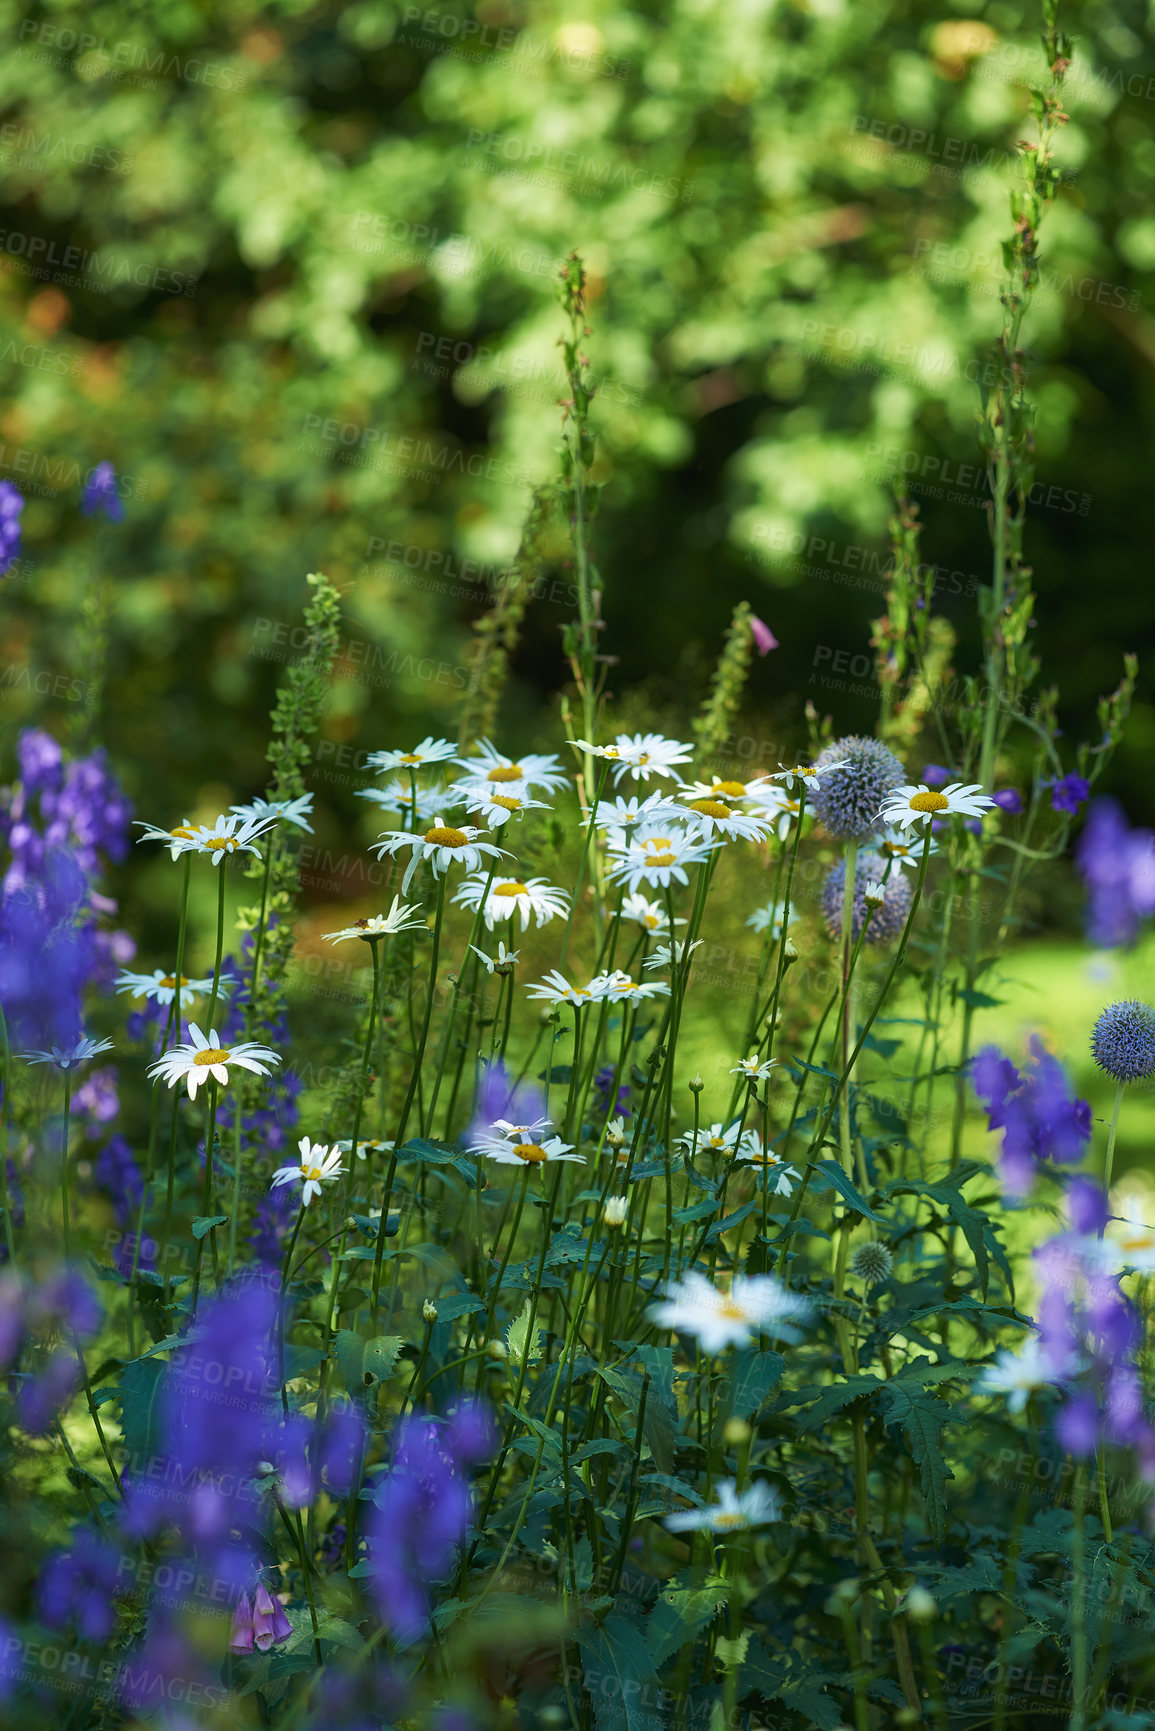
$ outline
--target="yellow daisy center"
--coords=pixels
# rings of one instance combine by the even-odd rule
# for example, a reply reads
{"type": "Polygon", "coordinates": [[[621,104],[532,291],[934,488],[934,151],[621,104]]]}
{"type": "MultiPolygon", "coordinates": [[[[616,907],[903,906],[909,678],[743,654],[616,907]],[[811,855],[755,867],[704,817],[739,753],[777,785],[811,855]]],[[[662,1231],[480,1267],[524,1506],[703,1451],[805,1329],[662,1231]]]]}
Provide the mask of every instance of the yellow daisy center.
{"type": "Polygon", "coordinates": [[[313,1181],[317,1181],[322,1179],[323,1175],[322,1169],[318,1166],[314,1166],[304,1169],[304,1176],[306,1180],[313,1181]]]}
{"type": "Polygon", "coordinates": [[[659,917],[648,912],[644,917],[644,923],[647,929],[652,931],[659,928],[661,921],[659,917]]]}
{"type": "Polygon", "coordinates": [[[731,807],[718,800],[707,798],[691,802],[689,808],[697,813],[721,820],[729,819],[732,815],[731,807]]]}
{"type": "Polygon", "coordinates": [[[490,803],[500,807],[512,813],[522,808],[522,802],[517,797],[497,795],[491,797],[490,803]]]}
{"type": "Polygon", "coordinates": [[[468,842],[467,836],[460,830],[450,827],[433,826],[424,836],[424,841],[430,845],[454,848],[465,846],[468,842]]]}
{"type": "Polygon", "coordinates": [[[524,1162],[530,1164],[537,1164],[544,1163],[547,1159],[546,1151],[539,1145],[532,1143],[520,1143],[515,1146],[513,1152],[524,1162]]]}
{"type": "Polygon", "coordinates": [[[919,792],[910,798],[910,809],[919,812],[937,812],[949,809],[949,801],[947,797],[936,791],[919,792]]]}
{"type": "Polygon", "coordinates": [[[205,846],[211,851],[235,851],[238,845],[236,839],[231,836],[215,836],[206,839],[205,846]]]}
{"type": "Polygon", "coordinates": [[[745,1310],[731,1297],[726,1297],[719,1307],[718,1314],[728,1320],[743,1322],[748,1320],[745,1310]]]}
{"type": "Polygon", "coordinates": [[[649,865],[655,867],[665,867],[675,865],[675,855],[670,850],[658,853],[650,853],[648,861],[649,865]]]}
{"type": "Polygon", "coordinates": [[[1151,1249],[1153,1241],[1153,1235],[1149,1232],[1138,1230],[1120,1239],[1120,1246],[1123,1251],[1139,1251],[1151,1249]]]}
{"type": "Polygon", "coordinates": [[[644,849],[648,850],[659,849],[669,849],[672,845],[671,838],[661,837],[652,837],[645,840],[642,844],[644,849]]]}
{"type": "Polygon", "coordinates": [[[194,832],[190,827],[184,826],[180,826],[170,831],[170,833],[174,838],[181,839],[192,839],[194,832]]]}
{"type": "Polygon", "coordinates": [[[221,1048],[207,1048],[196,1052],[192,1062],[199,1067],[208,1067],[227,1062],[230,1057],[230,1050],[221,1048]]]}
{"type": "Polygon", "coordinates": [[[525,884],[519,880],[512,880],[509,882],[495,886],[492,893],[496,896],[514,897],[529,893],[525,884]]]}
{"type": "Polygon", "coordinates": [[[607,746],[603,748],[602,755],[607,759],[618,759],[621,755],[620,749],[615,746],[607,746]]]}
{"type": "Polygon", "coordinates": [[[746,1518],[743,1514],[736,1512],[727,1512],[715,1514],[713,1524],[719,1530],[732,1530],[746,1526],[747,1522],[746,1518]]]}
{"type": "Polygon", "coordinates": [[[399,764],[419,765],[423,760],[419,754],[404,754],[398,760],[399,764]]]}
{"type": "Polygon", "coordinates": [[[731,780],[725,780],[715,783],[714,790],[717,794],[733,799],[743,798],[746,790],[743,783],[731,780]]]}
{"type": "MultiPolygon", "coordinates": [[[[178,983],[175,975],[166,975],[157,984],[163,988],[175,988],[178,983]]],[[[189,981],[187,976],[181,976],[179,984],[182,988],[188,985],[189,981]]]]}
{"type": "Polygon", "coordinates": [[[520,764],[497,765],[490,770],[486,778],[489,782],[502,783],[517,781],[523,779],[523,773],[520,764]]]}

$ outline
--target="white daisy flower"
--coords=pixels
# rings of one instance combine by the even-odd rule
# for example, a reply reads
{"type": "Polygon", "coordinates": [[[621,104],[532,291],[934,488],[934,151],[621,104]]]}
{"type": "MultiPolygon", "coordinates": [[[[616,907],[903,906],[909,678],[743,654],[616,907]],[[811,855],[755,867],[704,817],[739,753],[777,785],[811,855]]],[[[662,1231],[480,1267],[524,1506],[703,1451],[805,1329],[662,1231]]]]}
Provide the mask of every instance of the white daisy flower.
{"type": "Polygon", "coordinates": [[[418,745],[408,752],[394,750],[373,752],[367,755],[365,763],[379,772],[391,772],[401,770],[414,770],[436,763],[452,761],[456,758],[457,746],[449,741],[426,736],[418,745]]]}
{"type": "Polygon", "coordinates": [[[499,1130],[506,1139],[521,1142],[540,1140],[542,1131],[547,1131],[553,1128],[553,1120],[546,1115],[533,1121],[524,1123],[515,1123],[499,1117],[491,1122],[489,1133],[499,1130]]]}
{"type": "Polygon", "coordinates": [[[602,758],[615,764],[614,779],[617,786],[627,774],[635,781],[649,781],[651,774],[681,781],[673,766],[690,761],[693,751],[692,745],[652,733],[630,735],[618,734],[612,745],[598,746],[582,741],[574,741],[575,746],[584,753],[602,758]]]}
{"type": "Polygon", "coordinates": [[[189,1023],[190,1042],[175,1045],[148,1069],[148,1077],[161,1077],[172,1089],[182,1079],[186,1080],[189,1097],[194,1100],[197,1090],[210,1075],[224,1087],[229,1082],[228,1065],[238,1065],[257,1074],[269,1075],[268,1063],[281,1063],[280,1058],[272,1049],[253,1041],[243,1041],[226,1046],[221,1043],[215,1028],[206,1037],[195,1023],[189,1023]]]}
{"type": "MultiPolygon", "coordinates": [[[[773,939],[780,938],[782,929],[782,907],[771,901],[754,911],[747,919],[745,924],[756,932],[761,933],[769,930],[773,939]]],[[[792,905],[787,922],[787,926],[796,923],[800,916],[796,908],[792,905]]]]}
{"type": "MultiPolygon", "coordinates": [[[[482,916],[490,932],[501,922],[512,922],[516,916],[520,916],[522,931],[528,929],[532,917],[540,928],[568,912],[568,898],[565,892],[541,877],[528,879],[494,877],[486,897],[482,916]]],[[[479,872],[465,879],[453,897],[454,903],[476,912],[484,895],[487,873],[479,872]]]]}
{"type": "Polygon", "coordinates": [[[385,936],[394,936],[405,930],[427,930],[427,921],[418,906],[401,902],[400,896],[395,895],[387,914],[358,919],[350,926],[323,935],[325,940],[334,942],[352,938],[368,940],[385,936]]]}
{"type": "Polygon", "coordinates": [[[604,976],[597,976],[583,988],[570,984],[558,970],[552,970],[544,976],[543,981],[527,989],[527,997],[544,1000],[556,1005],[563,1003],[580,1006],[599,1001],[604,994],[604,976]]]}
{"type": "Polygon", "coordinates": [[[764,1146],[759,1131],[751,1129],[744,1133],[736,1158],[738,1163],[748,1163],[758,1168],[762,1183],[772,1194],[788,1197],[793,1194],[794,1184],[799,1180],[799,1174],[793,1166],[786,1164],[774,1150],[764,1146]]]}
{"type": "MultiPolygon", "coordinates": [[[[905,837],[901,829],[888,829],[882,836],[860,851],[859,857],[862,858],[869,854],[877,855],[882,862],[891,862],[893,867],[904,869],[908,866],[917,869],[922,853],[923,843],[922,839],[916,842],[905,837]]],[[[929,851],[932,856],[939,851],[938,843],[932,838],[929,851]]]]}
{"type": "Polygon", "coordinates": [[[805,786],[809,792],[818,789],[823,778],[844,767],[849,760],[841,760],[825,764],[821,767],[798,765],[789,768],[780,764],[779,772],[771,772],[770,780],[784,782],[787,787],[805,786]]]}
{"type": "Polygon", "coordinates": [[[539,789],[553,793],[570,784],[570,777],[562,767],[556,754],[527,754],[515,760],[497,751],[488,739],[476,741],[476,751],[472,756],[455,758],[455,762],[467,772],[466,780],[471,784],[488,784],[499,791],[507,789],[514,791],[539,789]]]}
{"type": "Polygon", "coordinates": [[[1008,1410],[1016,1414],[1024,1409],[1030,1395],[1047,1384],[1058,1380],[1055,1367],[1036,1337],[1028,1337],[1019,1353],[1004,1349],[998,1352],[994,1362],[984,1367],[982,1376],[974,1384],[976,1392],[1008,1395],[1008,1410]]]}
{"type": "Polygon", "coordinates": [[[650,1307],[648,1315],[657,1325],[696,1336],[707,1355],[721,1352],[729,1345],[745,1346],[759,1333],[775,1333],[790,1341],[801,1337],[788,1319],[808,1315],[812,1307],[809,1300],[788,1291],[774,1276],[733,1277],[730,1294],[721,1293],[703,1274],[692,1272],[667,1287],[667,1299],[650,1307]]]}
{"type": "Polygon", "coordinates": [[[234,804],[229,808],[231,813],[252,821],[258,821],[269,818],[282,820],[311,834],[313,827],[305,820],[311,815],[314,796],[312,792],[307,792],[293,800],[272,801],[262,798],[256,798],[247,804],[234,804]]]}
{"type": "Polygon", "coordinates": [[[712,1506],[676,1512],[665,1517],[664,1523],[669,1530],[676,1533],[703,1530],[722,1533],[744,1530],[780,1519],[781,1509],[778,1497],[774,1490],[762,1481],[756,1481],[739,1493],[736,1480],[727,1480],[717,1483],[718,1502],[712,1506]]]}
{"type": "Polygon", "coordinates": [[[676,1139],[676,1143],[691,1160],[698,1154],[706,1151],[724,1154],[732,1154],[738,1145],[740,1124],[736,1121],[728,1126],[716,1122],[708,1127],[699,1126],[695,1145],[695,1133],[691,1130],[676,1139]]]}
{"type": "Polygon", "coordinates": [[[772,821],[761,813],[745,813],[718,799],[708,797],[677,804],[678,816],[687,823],[691,835],[699,834],[705,837],[765,841],[772,830],[772,821]]]}
{"type": "MultiPolygon", "coordinates": [[[[396,1145],[394,1140],[384,1141],[372,1138],[359,1138],[357,1146],[357,1160],[364,1161],[369,1158],[391,1153],[396,1145]]],[[[348,1156],[352,1150],[352,1138],[337,1140],[333,1145],[344,1156],[348,1156]]],[[[378,1219],[381,1211],[377,1209],[378,1219]]]]}
{"type": "Polygon", "coordinates": [[[562,1161],[585,1163],[585,1157],[575,1151],[572,1145],[566,1144],[555,1136],[543,1141],[537,1140],[515,1141],[508,1137],[479,1135],[471,1145],[471,1151],[501,1164],[514,1165],[540,1165],[562,1161]]]}
{"type": "Polygon", "coordinates": [[[595,976],[591,983],[591,989],[598,988],[597,995],[612,1002],[639,1002],[660,995],[670,995],[670,988],[666,983],[653,982],[642,984],[635,982],[629,974],[621,969],[595,976]]]}
{"type": "Polygon", "coordinates": [[[773,824],[779,841],[785,841],[790,832],[791,825],[799,817],[801,810],[801,800],[792,797],[782,788],[772,781],[752,785],[747,792],[747,802],[760,815],[773,824]]]}
{"type": "MultiPolygon", "coordinates": [[[[172,1004],[176,994],[177,979],[174,974],[166,974],[158,967],[149,975],[135,973],[125,970],[118,975],[115,983],[119,994],[128,992],[137,997],[149,998],[164,1006],[172,1004]]],[[[180,976],[180,989],[182,997],[211,993],[214,977],[195,978],[180,976]]],[[[222,973],[218,988],[219,992],[227,992],[237,977],[230,973],[222,973]]]]}
{"type": "Polygon", "coordinates": [[[381,858],[387,854],[394,855],[407,846],[413,850],[402,883],[401,893],[406,895],[413,877],[422,861],[428,858],[435,876],[444,876],[451,864],[461,865],[468,871],[478,871],[484,857],[511,857],[508,852],[489,843],[477,841],[481,830],[468,826],[458,828],[447,826],[438,812],[433,826],[423,834],[405,831],[384,832],[375,848],[370,848],[381,858]]]}
{"type": "Polygon", "coordinates": [[[482,963],[489,975],[510,973],[519,960],[519,952],[508,950],[503,941],[499,941],[497,956],[492,956],[473,945],[468,946],[482,963]]]}
{"type": "Polygon", "coordinates": [[[673,799],[659,790],[641,799],[636,794],[628,797],[617,796],[611,801],[602,800],[597,803],[594,819],[595,825],[600,830],[626,830],[639,824],[667,822],[674,813],[673,799]]]}
{"type": "Polygon", "coordinates": [[[221,813],[213,823],[187,826],[187,834],[180,841],[179,850],[210,857],[214,865],[218,865],[227,857],[240,851],[262,858],[260,851],[255,845],[255,840],[275,825],[276,818],[243,819],[234,813],[221,813]]]}
{"type": "Polygon", "coordinates": [[[741,1075],[749,1081],[764,1081],[768,1079],[771,1071],[778,1063],[777,1059],[763,1060],[755,1053],[737,1063],[728,1073],[741,1075]]]}
{"type": "Polygon", "coordinates": [[[1111,1222],[1108,1228],[1110,1251],[1113,1255],[1114,1265],[1110,1272],[1117,1273],[1125,1268],[1144,1273],[1155,1271],[1155,1229],[1143,1223],[1141,1219],[1142,1202],[1138,1196],[1130,1195],[1124,1201],[1124,1217],[1111,1222]]]}
{"type": "Polygon", "coordinates": [[[375,803],[382,809],[397,810],[407,815],[417,823],[427,823],[439,812],[452,808],[461,802],[453,797],[451,789],[418,787],[414,788],[401,781],[394,781],[381,788],[364,788],[356,790],[355,795],[375,803]]]}
{"type": "Polygon", "coordinates": [[[108,1038],[98,1040],[85,1036],[70,1046],[63,1047],[53,1046],[50,1051],[30,1050],[20,1054],[28,1064],[50,1063],[63,1072],[85,1062],[100,1052],[112,1049],[114,1043],[108,1038]]]}
{"type": "Polygon", "coordinates": [[[666,888],[673,880],[687,885],[686,867],[706,860],[718,844],[674,830],[671,826],[666,833],[640,833],[626,840],[624,847],[607,849],[613,863],[609,875],[611,881],[624,883],[632,893],[644,882],[648,887],[666,888]]]}
{"type": "Polygon", "coordinates": [[[904,829],[916,823],[928,823],[937,816],[954,815],[980,817],[994,806],[994,801],[981,791],[981,784],[952,783],[939,790],[932,790],[925,784],[908,784],[897,789],[884,800],[879,815],[886,823],[904,829]]]}
{"type": "Polygon", "coordinates": [[[301,1205],[306,1208],[314,1196],[320,1196],[323,1184],[336,1181],[347,1170],[341,1162],[341,1151],[338,1146],[328,1147],[310,1142],[309,1137],[302,1137],[298,1144],[300,1159],[298,1163],[281,1167],[273,1174],[271,1188],[297,1182],[302,1183],[301,1205]]]}
{"type": "Polygon", "coordinates": [[[643,963],[643,969],[671,968],[682,965],[693,951],[702,946],[704,940],[695,940],[691,942],[676,939],[670,942],[656,946],[651,955],[647,957],[643,963]]]}
{"type": "Polygon", "coordinates": [[[530,797],[527,783],[518,784],[517,790],[509,791],[482,783],[462,781],[452,784],[447,791],[454,800],[464,805],[470,814],[483,816],[488,826],[499,827],[512,818],[521,818],[528,809],[552,809],[547,802],[530,797]]]}
{"type": "Polygon", "coordinates": [[[185,844],[193,838],[194,827],[187,818],[181,824],[170,830],[166,830],[140,820],[133,820],[135,826],[141,826],[144,832],[137,842],[143,842],[155,840],[164,842],[169,848],[171,860],[175,861],[185,850],[185,844]]]}
{"type": "MultiPolygon", "coordinates": [[[[668,926],[668,914],[666,908],[658,901],[651,901],[638,892],[624,897],[621,906],[621,916],[638,925],[648,932],[665,931],[668,926]]],[[[675,923],[684,925],[686,921],[676,919],[675,923]]]]}
{"type": "Polygon", "coordinates": [[[710,798],[730,804],[742,801],[765,790],[768,778],[764,771],[746,780],[713,776],[709,782],[696,781],[683,788],[681,798],[710,798]]]}

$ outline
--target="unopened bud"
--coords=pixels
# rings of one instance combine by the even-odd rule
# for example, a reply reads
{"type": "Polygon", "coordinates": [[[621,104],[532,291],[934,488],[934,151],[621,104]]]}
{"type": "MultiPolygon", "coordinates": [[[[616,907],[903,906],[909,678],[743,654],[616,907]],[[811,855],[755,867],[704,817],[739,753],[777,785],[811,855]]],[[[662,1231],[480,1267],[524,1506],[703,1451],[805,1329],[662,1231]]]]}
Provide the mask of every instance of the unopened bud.
{"type": "Polygon", "coordinates": [[[700,1074],[697,1074],[689,1080],[688,1086],[691,1091],[696,1094],[700,1094],[704,1087],[704,1083],[700,1074]]]}
{"type": "Polygon", "coordinates": [[[731,1447],[741,1447],[749,1442],[753,1433],[751,1427],[747,1421],[740,1417],[732,1417],[726,1423],[723,1433],[726,1444],[731,1447]]]}
{"type": "Polygon", "coordinates": [[[438,1310],[436,1304],[429,1300],[424,1300],[422,1308],[422,1317],[426,1324],[431,1325],[435,1323],[438,1319],[438,1310]]]}
{"type": "Polygon", "coordinates": [[[881,907],[885,903],[886,893],[885,886],[879,882],[867,883],[864,889],[864,898],[867,906],[871,908],[881,907]]]}
{"type": "Polygon", "coordinates": [[[798,959],[799,952],[796,945],[793,940],[788,937],[785,941],[783,948],[785,960],[789,963],[798,959]]]}
{"type": "Polygon", "coordinates": [[[499,1339],[495,1338],[488,1341],[486,1347],[487,1356],[496,1361],[504,1361],[508,1355],[506,1345],[499,1339]]]}
{"type": "Polygon", "coordinates": [[[911,1619],[917,1622],[929,1622],[937,1616],[938,1608],[935,1599],[927,1589],[917,1584],[906,1593],[901,1607],[911,1619]]]}
{"type": "Polygon", "coordinates": [[[607,1228],[621,1228],[625,1223],[627,1217],[629,1204],[627,1198],[622,1196],[608,1198],[603,1210],[603,1222],[607,1228]]]}

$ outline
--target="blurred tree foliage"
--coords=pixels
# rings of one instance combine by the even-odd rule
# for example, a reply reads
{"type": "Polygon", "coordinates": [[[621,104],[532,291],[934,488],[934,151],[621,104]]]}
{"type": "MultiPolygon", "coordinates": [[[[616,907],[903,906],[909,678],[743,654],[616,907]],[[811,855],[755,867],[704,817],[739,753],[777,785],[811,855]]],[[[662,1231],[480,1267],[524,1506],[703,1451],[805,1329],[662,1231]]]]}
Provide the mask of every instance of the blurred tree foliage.
{"type": "MultiPolygon", "coordinates": [[[[352,793],[357,751],[456,726],[470,626],[514,556],[534,485],[557,474],[562,323],[555,286],[566,253],[580,248],[589,269],[601,504],[596,531],[614,692],[636,691],[686,725],[735,604],[747,598],[783,644],[753,670],[750,748],[774,761],[799,734],[807,696],[846,731],[874,721],[868,622],[879,613],[891,480],[904,471],[965,664],[973,643],[974,589],[990,566],[975,423],[983,354],[997,326],[1000,251],[1018,139],[1032,136],[1027,87],[1042,71],[1034,0],[671,0],[401,5],[382,0],[173,0],[67,5],[5,0],[0,138],[0,473],[27,494],[23,563],[3,589],[4,721],[76,728],[96,633],[84,604],[103,570],[113,599],[101,731],[151,819],[261,791],[271,692],[299,631],[307,570],[327,570],[344,594],[323,830],[374,830],[352,793]],[[76,514],[84,474],[106,457],[124,480],[126,521],[98,532],[76,514]]],[[[1046,287],[1028,333],[1038,406],[1037,480],[1028,529],[1045,677],[1058,680],[1071,729],[1152,629],[1147,522],[1155,356],[1155,53],[1138,0],[1086,0],[1064,20],[1078,38],[1061,149],[1066,178],[1044,245],[1046,287]]],[[[560,547],[542,562],[514,665],[505,733],[526,738],[565,677],[560,628],[575,613],[560,547]]],[[[1112,775],[1135,819],[1155,816],[1141,755],[1155,745],[1155,712],[1141,701],[1112,775]]]]}

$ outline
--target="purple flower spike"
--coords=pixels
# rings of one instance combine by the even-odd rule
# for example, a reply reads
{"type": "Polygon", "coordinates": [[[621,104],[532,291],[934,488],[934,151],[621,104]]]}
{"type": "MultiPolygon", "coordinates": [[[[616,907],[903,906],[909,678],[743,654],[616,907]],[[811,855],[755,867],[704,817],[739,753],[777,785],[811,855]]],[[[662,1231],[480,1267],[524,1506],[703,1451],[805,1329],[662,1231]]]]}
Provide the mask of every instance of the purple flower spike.
{"type": "Polygon", "coordinates": [[[125,514],[124,505],[119,495],[114,467],[110,461],[102,461],[92,470],[87,479],[80,505],[81,514],[90,516],[102,513],[111,521],[121,521],[125,514]]]}
{"type": "Polygon", "coordinates": [[[18,490],[9,481],[0,481],[0,576],[6,575],[19,554],[22,533],[19,519],[25,502],[18,490]]]}
{"type": "Polygon", "coordinates": [[[1060,1443],[1067,1453],[1079,1458],[1085,1458],[1094,1454],[1097,1446],[1098,1428],[1098,1413],[1094,1397],[1088,1393],[1078,1395],[1066,1405],[1056,1420],[1056,1430],[1060,1443]]]}

